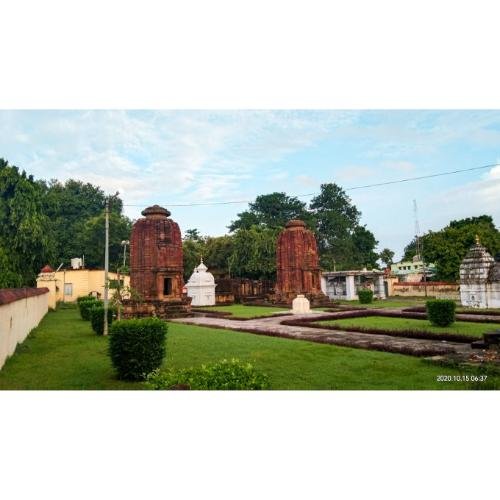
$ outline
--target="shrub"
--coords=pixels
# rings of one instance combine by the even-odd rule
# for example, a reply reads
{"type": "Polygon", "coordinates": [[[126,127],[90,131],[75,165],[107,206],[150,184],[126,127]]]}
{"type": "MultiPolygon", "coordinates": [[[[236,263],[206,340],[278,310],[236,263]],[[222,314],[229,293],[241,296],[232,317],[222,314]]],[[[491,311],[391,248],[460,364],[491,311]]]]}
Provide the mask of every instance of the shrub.
{"type": "Polygon", "coordinates": [[[149,373],[161,366],[166,353],[166,347],[165,343],[168,328],[166,322],[156,318],[145,318],[141,319],[122,320],[114,322],[110,330],[109,347],[109,354],[120,379],[129,380],[144,380],[149,373]]]}
{"type": "Polygon", "coordinates": [[[433,325],[438,326],[445,327],[451,325],[455,320],[455,313],[456,305],[453,300],[439,299],[432,300],[428,300],[426,303],[426,307],[428,318],[433,325]]]}
{"type": "Polygon", "coordinates": [[[157,370],[148,376],[146,385],[152,389],[175,389],[181,387],[196,390],[261,390],[269,388],[268,376],[258,371],[249,363],[244,363],[236,359],[229,361],[224,359],[222,361],[201,366],[178,370],[169,370],[161,372],[157,370]]]}
{"type": "MultiPolygon", "coordinates": [[[[97,335],[103,335],[104,331],[104,307],[102,303],[96,303],[90,310],[90,317],[92,328],[97,335]]],[[[108,309],[108,317],[107,319],[108,325],[111,325],[115,312],[115,308],[110,306],[108,309]]]]}
{"type": "Polygon", "coordinates": [[[95,297],[88,296],[84,297],[79,297],[77,300],[78,307],[80,311],[81,319],[88,321],[91,319],[90,314],[91,309],[96,305],[100,303],[95,297]]]}
{"type": "Polygon", "coordinates": [[[369,289],[360,289],[362,290],[358,290],[358,294],[359,302],[363,304],[367,304],[372,303],[373,299],[373,291],[369,289]]]}

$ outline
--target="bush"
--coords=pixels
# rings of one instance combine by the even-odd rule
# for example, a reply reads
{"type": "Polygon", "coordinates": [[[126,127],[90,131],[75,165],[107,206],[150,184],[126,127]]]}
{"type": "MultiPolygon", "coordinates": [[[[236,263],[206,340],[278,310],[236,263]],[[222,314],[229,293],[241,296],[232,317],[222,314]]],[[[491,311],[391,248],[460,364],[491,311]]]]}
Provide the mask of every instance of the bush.
{"type": "Polygon", "coordinates": [[[426,305],[427,314],[428,318],[433,325],[438,326],[445,327],[451,325],[455,320],[455,313],[456,305],[453,300],[437,299],[432,300],[427,300],[426,305]]]}
{"type": "Polygon", "coordinates": [[[363,304],[367,304],[372,303],[373,299],[373,291],[369,289],[360,289],[362,290],[358,290],[358,296],[359,302],[363,304]]]}
{"type": "Polygon", "coordinates": [[[236,359],[230,361],[224,360],[219,362],[186,369],[176,370],[169,370],[161,372],[157,370],[148,377],[146,385],[152,389],[169,389],[184,388],[196,390],[261,390],[269,388],[268,376],[258,371],[249,363],[244,363],[236,359]]]}
{"type": "Polygon", "coordinates": [[[144,318],[118,321],[112,324],[109,341],[109,354],[120,379],[129,380],[144,380],[149,373],[161,366],[166,353],[166,337],[168,329],[166,322],[156,318],[144,318]]]}
{"type": "MultiPolygon", "coordinates": [[[[92,328],[97,335],[103,335],[104,331],[104,307],[102,303],[96,303],[90,310],[90,316],[91,324],[92,328]]],[[[111,325],[113,320],[113,316],[116,312],[114,307],[110,306],[108,308],[108,325],[111,325]]]]}
{"type": "Polygon", "coordinates": [[[87,296],[83,297],[79,297],[77,300],[78,307],[80,311],[81,318],[86,321],[88,321],[91,319],[90,314],[91,309],[96,305],[100,303],[95,297],[87,296]]]}

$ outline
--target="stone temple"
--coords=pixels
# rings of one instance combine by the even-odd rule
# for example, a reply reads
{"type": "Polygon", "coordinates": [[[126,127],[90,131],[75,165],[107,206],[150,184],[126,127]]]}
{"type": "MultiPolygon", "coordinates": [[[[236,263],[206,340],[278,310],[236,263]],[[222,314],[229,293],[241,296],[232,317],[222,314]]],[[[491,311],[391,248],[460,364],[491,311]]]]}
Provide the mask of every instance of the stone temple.
{"type": "Polygon", "coordinates": [[[307,229],[304,222],[300,220],[290,220],[278,237],[277,246],[277,280],[275,288],[275,302],[290,304],[298,294],[304,295],[314,305],[329,304],[329,299],[322,293],[321,288],[319,261],[316,239],[313,233],[307,229]]]}
{"type": "Polygon", "coordinates": [[[142,210],[143,218],[138,219],[134,224],[130,239],[130,285],[133,291],[140,295],[140,299],[129,300],[124,303],[124,317],[133,317],[156,316],[162,318],[167,318],[188,315],[190,311],[190,298],[183,294],[183,258],[181,234],[178,224],[169,218],[170,212],[162,207],[155,205],[142,210]]]}
{"type": "Polygon", "coordinates": [[[476,235],[476,243],[469,250],[462,262],[460,268],[460,294],[461,304],[468,307],[487,308],[495,308],[500,307],[500,262],[496,262],[486,249],[485,247],[480,244],[479,237],[476,235]]]}

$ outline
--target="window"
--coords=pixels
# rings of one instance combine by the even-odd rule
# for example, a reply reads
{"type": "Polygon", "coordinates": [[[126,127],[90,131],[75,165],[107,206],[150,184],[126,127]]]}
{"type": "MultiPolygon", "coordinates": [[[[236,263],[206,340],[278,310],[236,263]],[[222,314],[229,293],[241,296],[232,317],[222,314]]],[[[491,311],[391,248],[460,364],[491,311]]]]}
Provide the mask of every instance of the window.
{"type": "Polygon", "coordinates": [[[163,281],[163,295],[166,296],[173,294],[172,293],[172,278],[164,278],[163,281]]]}
{"type": "Polygon", "coordinates": [[[64,286],[64,295],[67,296],[72,296],[73,294],[73,284],[71,283],[65,283],[64,286]]]}

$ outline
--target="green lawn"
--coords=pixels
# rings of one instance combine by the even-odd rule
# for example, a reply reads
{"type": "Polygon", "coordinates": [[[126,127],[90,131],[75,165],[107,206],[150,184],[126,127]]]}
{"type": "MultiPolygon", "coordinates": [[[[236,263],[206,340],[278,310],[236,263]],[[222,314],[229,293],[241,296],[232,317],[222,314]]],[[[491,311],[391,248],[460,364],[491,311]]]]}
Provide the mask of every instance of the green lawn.
{"type": "Polygon", "coordinates": [[[213,306],[201,307],[200,309],[210,310],[211,311],[228,312],[237,317],[241,317],[250,318],[271,315],[275,313],[290,312],[290,309],[283,308],[279,307],[261,306],[254,306],[238,304],[232,304],[234,305],[220,306],[213,306]]]}
{"type": "Polygon", "coordinates": [[[358,301],[360,300],[348,301],[338,301],[341,305],[346,306],[351,306],[373,308],[402,308],[420,306],[424,306],[427,299],[423,298],[410,298],[395,297],[382,300],[375,300],[369,304],[363,304],[358,301]]]}
{"type": "Polygon", "coordinates": [[[424,330],[431,333],[452,333],[482,337],[483,333],[500,328],[500,324],[498,325],[489,323],[475,323],[459,321],[448,327],[440,327],[434,326],[427,320],[370,316],[369,317],[351,318],[332,320],[320,321],[315,324],[336,325],[341,326],[347,329],[352,326],[357,327],[375,328],[389,330],[424,330]]]}
{"type": "MultiPolygon", "coordinates": [[[[459,375],[458,369],[439,367],[415,357],[255,335],[246,333],[170,323],[167,344],[168,353],[165,366],[178,368],[199,365],[206,362],[235,357],[253,362],[257,367],[269,375],[273,389],[456,389],[465,388],[462,383],[436,383],[436,375],[459,375]]],[[[15,355],[8,360],[0,373],[0,389],[142,389],[144,384],[117,381],[107,355],[107,338],[97,336],[91,331],[89,323],[81,320],[76,309],[61,309],[47,315],[39,326],[18,349],[15,355]]],[[[494,380],[500,382],[497,376],[494,380]]]]}

